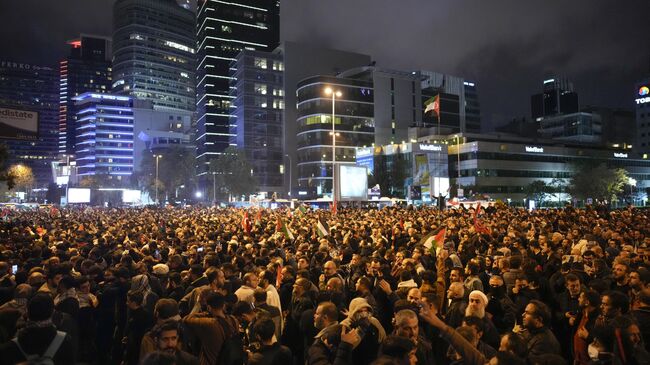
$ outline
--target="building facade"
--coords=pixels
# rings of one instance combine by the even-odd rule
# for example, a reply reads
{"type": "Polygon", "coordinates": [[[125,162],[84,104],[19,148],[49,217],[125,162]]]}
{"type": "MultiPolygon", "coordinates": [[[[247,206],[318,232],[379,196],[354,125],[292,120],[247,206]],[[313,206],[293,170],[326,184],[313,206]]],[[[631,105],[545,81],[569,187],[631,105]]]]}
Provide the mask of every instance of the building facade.
{"type": "Polygon", "coordinates": [[[460,77],[429,71],[420,71],[416,73],[420,76],[421,81],[421,85],[422,102],[426,101],[437,95],[440,97],[440,119],[433,113],[423,114],[421,127],[430,128],[437,128],[439,121],[442,133],[480,133],[481,129],[480,109],[480,105],[478,97],[478,89],[476,83],[468,81],[460,77]]]}
{"type": "Polygon", "coordinates": [[[112,179],[122,180],[126,176],[130,176],[134,170],[134,123],[133,98],[125,96],[111,94],[85,93],[74,98],[76,106],[79,110],[77,114],[76,141],[75,157],[76,161],[76,176],[81,177],[93,175],[107,175],[112,179]]]}
{"type": "Polygon", "coordinates": [[[634,146],[638,155],[647,156],[650,152],[650,79],[646,79],[641,81],[636,85],[635,92],[636,136],[634,146]]]}
{"type": "Polygon", "coordinates": [[[107,93],[111,91],[112,83],[112,77],[111,58],[112,46],[110,38],[86,35],[82,34],[79,38],[66,42],[70,47],[70,52],[68,57],[60,62],[60,95],[59,118],[59,132],[58,153],[70,155],[74,153],[75,145],[75,126],[77,110],[73,98],[85,92],[102,93],[107,93]]]}
{"type": "Polygon", "coordinates": [[[198,168],[197,173],[200,177],[209,171],[209,163],[231,145],[232,141],[236,136],[232,133],[235,123],[231,115],[231,107],[234,96],[230,92],[232,77],[231,63],[236,61],[237,55],[244,50],[272,51],[279,44],[279,0],[236,0],[232,1],[208,0],[199,0],[197,4],[196,27],[197,51],[196,80],[196,107],[197,115],[196,140],[198,168]]]}
{"type": "Polygon", "coordinates": [[[355,164],[356,148],[372,146],[374,142],[375,127],[374,122],[374,93],[371,82],[367,81],[327,76],[315,76],[303,80],[297,84],[297,93],[296,148],[297,180],[300,187],[316,188],[317,195],[331,194],[333,183],[332,175],[333,157],[332,153],[333,141],[332,128],[336,133],[335,164],[355,164]],[[332,94],[325,91],[329,88],[334,93],[340,92],[340,96],[336,96],[333,105],[332,94]],[[331,121],[334,114],[334,123],[331,121]]]}
{"type": "Polygon", "coordinates": [[[253,169],[253,174],[262,192],[275,192],[283,190],[283,162],[284,158],[282,140],[282,117],[284,106],[283,72],[284,68],[282,56],[278,54],[265,52],[243,50],[232,64],[231,94],[233,107],[231,110],[234,122],[230,132],[232,136],[230,144],[244,150],[245,154],[253,169]]]}
{"type": "Polygon", "coordinates": [[[582,112],[565,114],[543,117],[539,122],[539,134],[542,138],[546,138],[567,141],[598,144],[602,143],[602,122],[600,114],[582,112]]]}
{"type": "Polygon", "coordinates": [[[122,95],[132,96],[142,100],[152,100],[155,109],[177,109],[189,111],[195,111],[195,70],[196,46],[194,29],[195,21],[193,13],[177,4],[175,0],[117,0],[113,8],[113,92],[122,95]]]}
{"type": "Polygon", "coordinates": [[[532,119],[538,121],[546,117],[563,114],[575,113],[579,112],[579,104],[578,95],[574,90],[573,84],[567,78],[552,78],[544,80],[542,93],[536,94],[531,97],[531,109],[532,119]]]}
{"type": "Polygon", "coordinates": [[[284,42],[273,52],[281,54],[284,62],[284,97],[285,107],[283,111],[283,149],[286,156],[284,172],[284,190],[287,191],[298,186],[297,161],[297,132],[298,126],[296,122],[298,117],[296,86],[304,79],[316,75],[327,75],[334,76],[345,70],[371,64],[371,58],[367,55],[323,48],[319,48],[306,44],[291,42],[284,42]]]}
{"type": "Polygon", "coordinates": [[[55,158],[58,150],[59,126],[59,75],[56,69],[48,67],[4,60],[0,60],[0,107],[38,113],[38,132],[33,139],[28,140],[13,138],[7,138],[6,130],[0,130],[0,143],[7,145],[9,154],[8,165],[23,164],[31,168],[34,175],[36,185],[42,188],[54,180],[51,165],[55,158]]]}

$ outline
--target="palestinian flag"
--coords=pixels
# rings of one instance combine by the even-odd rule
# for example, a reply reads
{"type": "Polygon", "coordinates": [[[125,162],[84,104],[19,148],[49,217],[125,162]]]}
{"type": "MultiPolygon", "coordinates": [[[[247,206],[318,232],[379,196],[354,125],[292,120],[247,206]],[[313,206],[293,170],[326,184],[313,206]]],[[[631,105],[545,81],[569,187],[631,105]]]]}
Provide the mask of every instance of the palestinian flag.
{"type": "Polygon", "coordinates": [[[430,98],[424,103],[426,107],[425,108],[425,114],[429,113],[430,111],[434,112],[436,116],[440,116],[440,104],[439,95],[437,95],[430,98]]]}
{"type": "Polygon", "coordinates": [[[304,215],[305,214],[307,213],[307,210],[305,206],[301,204],[297,209],[298,212],[304,215]]]}
{"type": "Polygon", "coordinates": [[[260,209],[257,214],[255,219],[254,224],[256,226],[261,226],[262,224],[262,210],[260,209]]]}
{"type": "Polygon", "coordinates": [[[330,203],[330,209],[333,215],[336,215],[337,213],[337,202],[335,201],[332,202],[334,203],[330,203]]]}
{"type": "Polygon", "coordinates": [[[321,238],[329,235],[329,227],[327,223],[321,218],[318,219],[316,230],[317,228],[317,233],[321,238]]]}
{"type": "Polygon", "coordinates": [[[443,248],[444,241],[446,234],[446,228],[443,228],[435,234],[431,233],[423,239],[423,245],[427,250],[431,251],[432,255],[435,254],[437,248],[443,248]]]}
{"type": "Polygon", "coordinates": [[[276,227],[276,232],[280,232],[284,234],[285,238],[290,240],[294,240],[294,237],[292,233],[283,220],[279,217],[278,218],[278,219],[276,227]]]}

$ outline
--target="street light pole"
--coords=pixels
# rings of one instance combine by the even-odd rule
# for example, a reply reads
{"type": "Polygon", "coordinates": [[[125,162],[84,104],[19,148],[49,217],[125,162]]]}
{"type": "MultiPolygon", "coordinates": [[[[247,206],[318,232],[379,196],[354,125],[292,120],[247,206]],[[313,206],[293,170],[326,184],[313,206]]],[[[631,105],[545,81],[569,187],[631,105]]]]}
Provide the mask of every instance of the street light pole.
{"type": "Polygon", "coordinates": [[[335,110],[336,96],[341,97],[342,95],[341,91],[336,90],[336,91],[329,87],[324,90],[327,95],[332,94],[332,156],[332,199],[333,205],[336,205],[336,197],[335,193],[336,179],[336,170],[335,166],[336,162],[335,150],[336,146],[335,117],[335,110]]]}
{"type": "Polygon", "coordinates": [[[156,172],[155,191],[155,196],[156,204],[159,205],[158,189],[159,177],[159,159],[163,156],[159,155],[154,155],[154,156],[156,160],[156,172]]]}
{"type": "Polygon", "coordinates": [[[292,187],[292,160],[290,155],[289,154],[285,154],[285,155],[289,160],[289,196],[291,199],[292,187]]]}
{"type": "Polygon", "coordinates": [[[213,204],[215,204],[216,200],[216,172],[212,172],[213,178],[213,204]]]}

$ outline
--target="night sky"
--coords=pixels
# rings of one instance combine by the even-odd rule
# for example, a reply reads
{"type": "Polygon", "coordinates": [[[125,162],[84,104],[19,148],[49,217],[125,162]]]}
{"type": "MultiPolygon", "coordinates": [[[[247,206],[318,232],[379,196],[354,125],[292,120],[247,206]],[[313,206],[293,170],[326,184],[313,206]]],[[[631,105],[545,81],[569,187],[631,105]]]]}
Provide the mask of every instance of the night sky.
{"type": "MultiPolygon", "coordinates": [[[[370,54],[380,67],[408,70],[426,69],[461,76],[477,83],[484,121],[497,125],[515,117],[530,116],[530,95],[540,91],[543,79],[555,76],[565,76],[572,80],[579,94],[581,106],[592,105],[633,108],[635,81],[650,75],[650,41],[647,17],[650,12],[650,1],[557,0],[537,1],[508,0],[501,1],[467,0],[282,0],[281,33],[282,39],[309,43],[314,45],[370,54]]],[[[112,0],[0,0],[0,10],[3,20],[0,24],[0,59],[54,66],[66,53],[65,41],[84,33],[110,36],[112,0]]]]}

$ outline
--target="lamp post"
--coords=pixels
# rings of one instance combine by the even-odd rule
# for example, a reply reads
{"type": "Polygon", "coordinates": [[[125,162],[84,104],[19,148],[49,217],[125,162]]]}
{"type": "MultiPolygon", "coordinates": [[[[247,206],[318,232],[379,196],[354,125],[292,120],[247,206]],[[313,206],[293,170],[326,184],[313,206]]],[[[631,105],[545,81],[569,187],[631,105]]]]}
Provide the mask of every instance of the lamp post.
{"type": "Polygon", "coordinates": [[[213,204],[217,203],[216,202],[216,172],[212,172],[213,178],[213,204]]]}
{"type": "Polygon", "coordinates": [[[326,96],[331,94],[332,98],[332,152],[332,201],[334,206],[336,203],[335,187],[336,181],[336,172],[335,166],[336,160],[335,153],[336,143],[335,120],[335,107],[336,97],[342,97],[342,92],[338,90],[333,90],[330,86],[325,89],[326,96]]]}
{"type": "Polygon", "coordinates": [[[290,155],[289,154],[285,154],[285,155],[289,160],[289,196],[291,199],[292,187],[292,160],[290,155]]]}
{"type": "Polygon", "coordinates": [[[159,159],[162,158],[162,155],[154,155],[154,156],[156,160],[156,171],[155,190],[155,197],[156,203],[158,206],[159,202],[158,192],[159,174],[159,159]]]}

